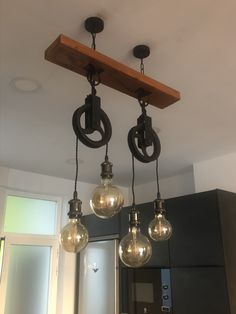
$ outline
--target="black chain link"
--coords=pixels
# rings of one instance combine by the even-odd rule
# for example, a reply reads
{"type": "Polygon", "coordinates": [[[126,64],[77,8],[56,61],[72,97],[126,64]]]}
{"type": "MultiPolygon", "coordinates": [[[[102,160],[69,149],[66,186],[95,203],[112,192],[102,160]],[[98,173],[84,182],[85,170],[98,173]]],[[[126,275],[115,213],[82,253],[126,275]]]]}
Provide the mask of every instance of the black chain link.
{"type": "Polygon", "coordinates": [[[140,68],[141,75],[142,74],[144,74],[144,66],[143,59],[141,59],[140,68]]]}
{"type": "Polygon", "coordinates": [[[92,37],[92,43],[91,48],[95,50],[96,50],[96,33],[91,33],[92,37]]]}

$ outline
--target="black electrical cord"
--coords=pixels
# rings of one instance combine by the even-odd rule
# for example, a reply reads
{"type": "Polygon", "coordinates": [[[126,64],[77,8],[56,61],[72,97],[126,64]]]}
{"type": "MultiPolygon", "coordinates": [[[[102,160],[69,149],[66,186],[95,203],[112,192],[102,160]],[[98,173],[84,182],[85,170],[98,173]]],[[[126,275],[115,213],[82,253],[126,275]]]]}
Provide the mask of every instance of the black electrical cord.
{"type": "Polygon", "coordinates": [[[132,153],[132,195],[133,199],[132,206],[134,209],[135,205],[135,196],[134,187],[135,177],[134,162],[134,156],[132,153]]]}
{"type": "Polygon", "coordinates": [[[106,159],[108,159],[108,142],[106,145],[105,158],[106,159]]]}
{"type": "Polygon", "coordinates": [[[74,195],[76,199],[77,195],[77,189],[78,173],[78,138],[76,135],[76,159],[75,157],[76,161],[76,170],[75,175],[74,190],[74,195]]]}
{"type": "Polygon", "coordinates": [[[158,162],[158,157],[156,160],[156,177],[157,191],[157,198],[160,199],[160,192],[159,177],[159,170],[158,165],[159,167],[158,162]]]}

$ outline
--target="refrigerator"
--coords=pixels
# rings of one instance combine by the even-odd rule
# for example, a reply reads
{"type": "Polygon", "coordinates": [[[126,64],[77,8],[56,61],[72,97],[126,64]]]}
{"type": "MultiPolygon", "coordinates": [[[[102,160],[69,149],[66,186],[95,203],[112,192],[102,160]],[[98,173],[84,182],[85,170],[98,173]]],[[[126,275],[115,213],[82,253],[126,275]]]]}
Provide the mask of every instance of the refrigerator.
{"type": "Polygon", "coordinates": [[[79,262],[79,283],[78,287],[79,291],[78,306],[78,314],[119,314],[119,275],[117,250],[118,246],[117,240],[101,240],[99,241],[89,242],[86,248],[80,253],[79,262]]]}

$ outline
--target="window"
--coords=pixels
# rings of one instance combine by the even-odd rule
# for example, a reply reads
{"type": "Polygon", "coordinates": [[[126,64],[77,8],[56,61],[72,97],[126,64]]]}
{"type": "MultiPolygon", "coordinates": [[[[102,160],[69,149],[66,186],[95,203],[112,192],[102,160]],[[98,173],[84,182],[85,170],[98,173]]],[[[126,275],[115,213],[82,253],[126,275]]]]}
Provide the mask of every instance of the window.
{"type": "Polygon", "coordinates": [[[57,276],[58,252],[59,208],[59,200],[55,198],[21,195],[9,193],[6,198],[3,223],[2,224],[0,258],[0,287],[1,303],[0,314],[56,314],[56,298],[57,276]]]}
{"type": "Polygon", "coordinates": [[[56,231],[56,225],[57,203],[54,201],[22,197],[9,195],[7,198],[4,223],[4,232],[7,232],[23,234],[32,234],[51,235],[55,235],[56,231]]]}
{"type": "Polygon", "coordinates": [[[0,282],[1,280],[2,269],[3,259],[4,248],[5,242],[5,238],[0,238],[0,282]]]}

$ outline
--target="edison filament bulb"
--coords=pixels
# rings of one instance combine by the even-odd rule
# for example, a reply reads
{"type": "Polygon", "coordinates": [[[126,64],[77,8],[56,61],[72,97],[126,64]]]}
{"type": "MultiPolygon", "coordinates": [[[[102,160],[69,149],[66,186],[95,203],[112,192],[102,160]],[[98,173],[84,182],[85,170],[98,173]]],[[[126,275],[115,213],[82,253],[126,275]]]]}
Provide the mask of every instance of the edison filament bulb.
{"type": "Polygon", "coordinates": [[[89,237],[88,232],[86,228],[81,222],[81,217],[82,215],[81,210],[81,206],[82,202],[77,198],[77,192],[74,192],[74,197],[73,199],[69,201],[70,209],[68,214],[69,218],[69,222],[62,230],[60,236],[60,243],[62,247],[65,251],[73,253],[77,253],[79,252],[86,247],[89,237]]]}
{"type": "Polygon", "coordinates": [[[119,188],[118,188],[112,184],[112,176],[113,178],[112,169],[112,164],[113,163],[109,162],[107,155],[104,162],[101,165],[102,170],[101,175],[101,184],[95,188],[92,194],[92,197],[90,201],[90,206],[93,211],[98,217],[106,219],[112,217],[120,211],[123,206],[124,198],[122,193],[119,188]]]}
{"type": "Polygon", "coordinates": [[[129,227],[129,231],[127,235],[122,238],[119,245],[119,255],[121,260],[126,266],[134,268],[140,267],[144,265],[148,262],[151,257],[152,253],[152,247],[150,242],[146,236],[141,233],[140,229],[139,212],[133,209],[130,214],[129,221],[130,219],[129,227]]]}
{"type": "Polygon", "coordinates": [[[75,253],[81,252],[80,251],[85,248],[88,242],[88,232],[84,225],[81,223],[80,219],[69,219],[69,223],[62,229],[60,236],[60,241],[61,245],[65,251],[75,253]]]}
{"type": "Polygon", "coordinates": [[[155,215],[154,219],[150,222],[148,230],[150,237],[155,241],[165,241],[169,239],[171,239],[170,238],[172,234],[172,227],[170,223],[166,218],[165,216],[164,201],[158,198],[155,202],[155,207],[156,205],[155,211],[155,215]]]}

